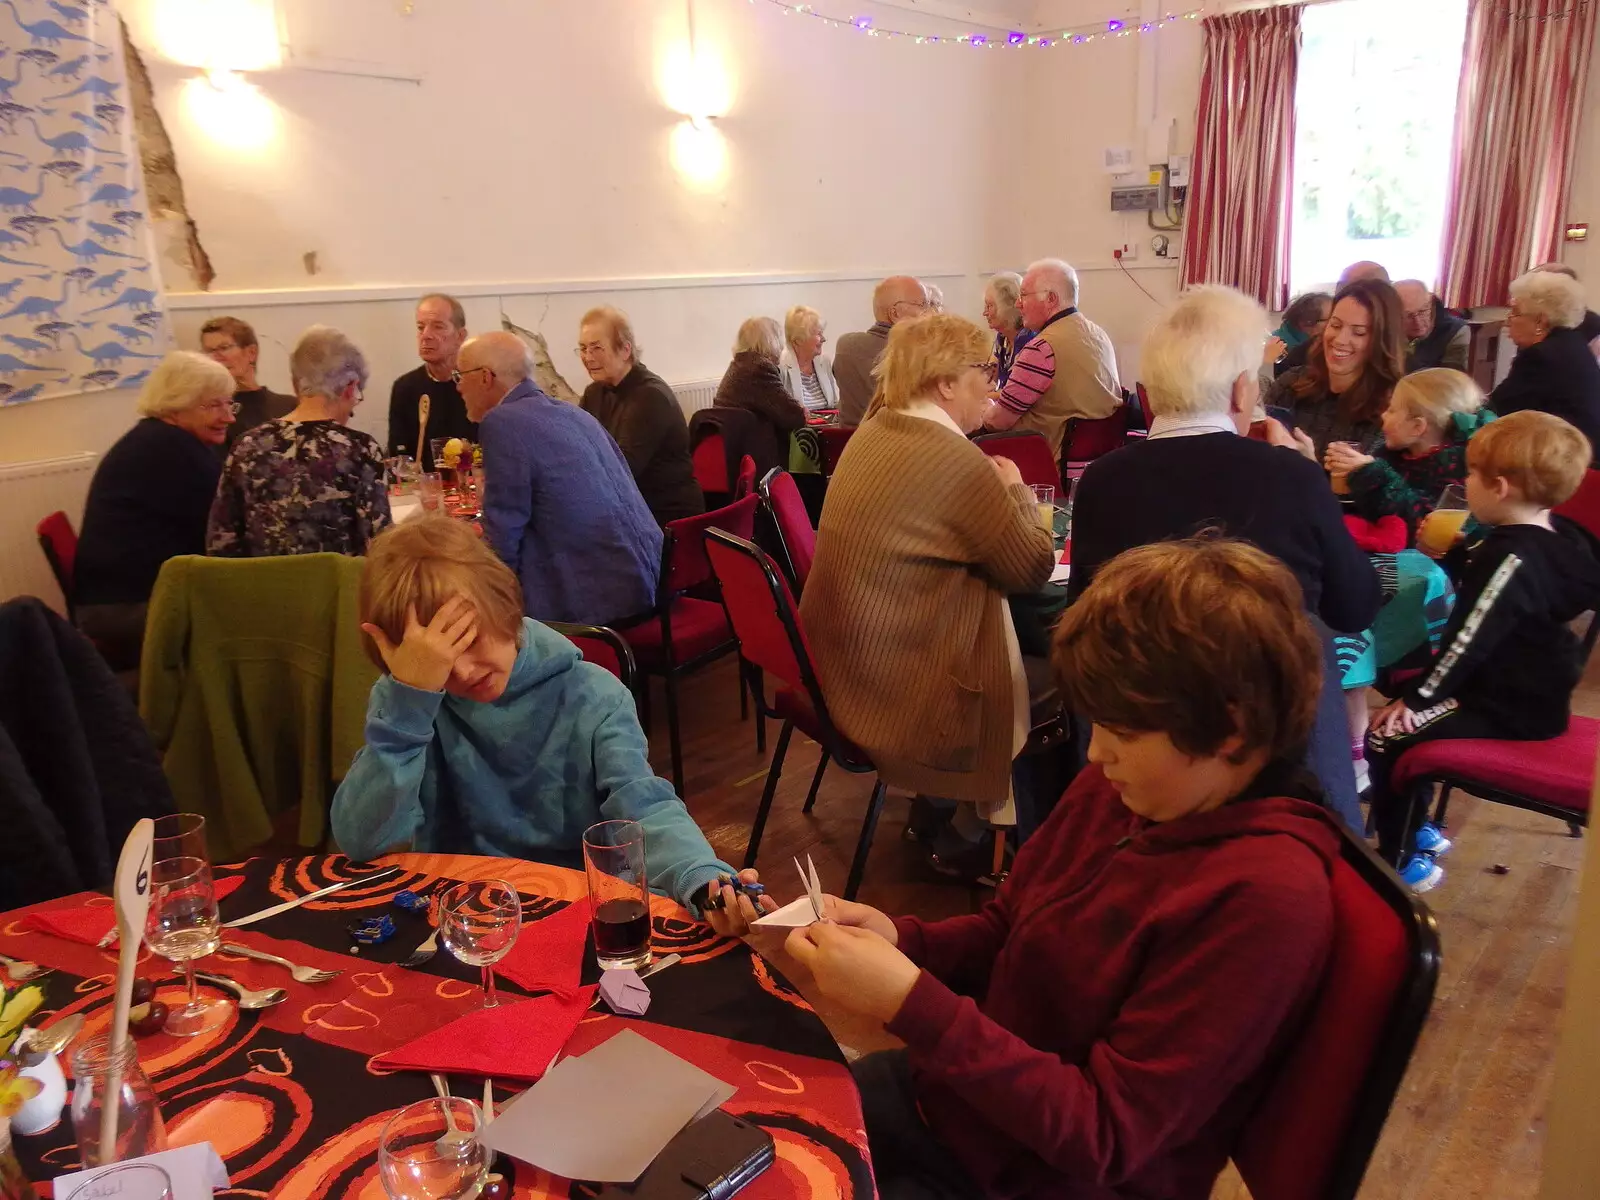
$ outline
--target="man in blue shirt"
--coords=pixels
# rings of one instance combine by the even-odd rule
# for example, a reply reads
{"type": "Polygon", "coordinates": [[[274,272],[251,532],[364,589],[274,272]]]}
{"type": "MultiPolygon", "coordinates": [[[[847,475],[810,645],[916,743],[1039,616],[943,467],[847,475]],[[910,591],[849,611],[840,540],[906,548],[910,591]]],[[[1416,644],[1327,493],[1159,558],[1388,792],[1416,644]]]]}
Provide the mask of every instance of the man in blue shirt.
{"type": "Polygon", "coordinates": [[[644,613],[654,606],[664,540],[616,442],[592,416],[575,406],[552,399],[532,382],[533,363],[527,346],[513,333],[496,331],[467,340],[460,352],[455,378],[471,419],[478,423],[483,456],[483,528],[486,541],[520,579],[527,615],[543,619],[607,625],[644,613]]]}

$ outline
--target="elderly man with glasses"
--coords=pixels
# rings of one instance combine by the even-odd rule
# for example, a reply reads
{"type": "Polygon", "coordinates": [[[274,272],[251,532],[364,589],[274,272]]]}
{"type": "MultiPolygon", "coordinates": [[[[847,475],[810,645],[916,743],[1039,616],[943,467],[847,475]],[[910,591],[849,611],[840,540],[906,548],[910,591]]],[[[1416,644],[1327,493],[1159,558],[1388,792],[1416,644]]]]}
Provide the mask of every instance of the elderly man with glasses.
{"type": "Polygon", "coordinates": [[[867,331],[844,334],[837,341],[832,371],[838,386],[839,422],[844,425],[856,426],[865,418],[876,387],[872,372],[884,352],[890,330],[897,322],[920,316],[929,311],[929,297],[924,283],[910,276],[894,276],[882,280],[873,291],[874,324],[867,331]]]}
{"type": "Polygon", "coordinates": [[[590,412],[547,396],[532,380],[533,362],[527,346],[513,333],[497,331],[469,339],[461,348],[456,377],[468,414],[479,426],[484,459],[483,530],[487,543],[520,579],[526,614],[537,619],[606,625],[644,612],[654,604],[664,538],[618,444],[590,412]]]}
{"type": "Polygon", "coordinates": [[[1079,289],[1077,272],[1063,260],[1045,259],[1031,264],[1024,275],[1018,301],[1024,326],[1036,335],[1017,353],[1004,388],[997,393],[983,424],[990,432],[1011,429],[1038,431],[1048,439],[1053,456],[1059,461],[1068,421],[1073,418],[1101,419],[1113,415],[1122,401],[1113,346],[1105,331],[1082,315],[1077,308],[1079,289]]]}
{"type": "Polygon", "coordinates": [[[1405,368],[1407,373],[1438,367],[1450,368],[1466,373],[1470,368],[1471,330],[1465,321],[1452,315],[1422,281],[1408,278],[1394,285],[1403,309],[1407,351],[1405,368]]]}

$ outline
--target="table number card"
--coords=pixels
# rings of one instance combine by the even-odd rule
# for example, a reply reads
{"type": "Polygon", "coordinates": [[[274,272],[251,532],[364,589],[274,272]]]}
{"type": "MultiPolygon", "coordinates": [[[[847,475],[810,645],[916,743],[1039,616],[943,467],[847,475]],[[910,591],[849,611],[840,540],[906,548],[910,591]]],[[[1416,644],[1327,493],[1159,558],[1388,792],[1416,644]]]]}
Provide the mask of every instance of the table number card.
{"type": "Polygon", "coordinates": [[[226,1189],[230,1182],[225,1165],[210,1143],[205,1142],[56,1177],[52,1182],[53,1195],[60,1200],[69,1200],[85,1184],[92,1185],[79,1193],[78,1200],[111,1196],[134,1200],[132,1193],[137,1183],[122,1189],[113,1173],[132,1164],[148,1164],[160,1168],[169,1183],[170,1200],[210,1200],[217,1190],[226,1189]],[[105,1177],[105,1191],[98,1190],[93,1184],[105,1177]]]}

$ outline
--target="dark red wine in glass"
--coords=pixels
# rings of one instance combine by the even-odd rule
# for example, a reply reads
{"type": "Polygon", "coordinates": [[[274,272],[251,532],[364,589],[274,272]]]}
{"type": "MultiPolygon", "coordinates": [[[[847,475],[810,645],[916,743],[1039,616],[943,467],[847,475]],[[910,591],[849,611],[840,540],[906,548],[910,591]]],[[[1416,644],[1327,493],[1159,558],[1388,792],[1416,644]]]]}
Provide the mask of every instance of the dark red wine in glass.
{"type": "Polygon", "coordinates": [[[593,925],[597,956],[609,960],[629,958],[647,950],[650,928],[649,911],[645,904],[633,899],[611,899],[600,904],[594,912],[593,925]]]}

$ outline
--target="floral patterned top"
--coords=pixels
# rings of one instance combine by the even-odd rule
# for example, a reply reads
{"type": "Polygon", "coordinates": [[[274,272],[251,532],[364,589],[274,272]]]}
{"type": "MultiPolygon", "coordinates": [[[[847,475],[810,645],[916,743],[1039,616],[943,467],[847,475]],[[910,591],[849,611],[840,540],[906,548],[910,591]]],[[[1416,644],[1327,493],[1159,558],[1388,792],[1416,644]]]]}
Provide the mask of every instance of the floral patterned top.
{"type": "Polygon", "coordinates": [[[210,514],[206,541],[207,553],[215,556],[258,557],[324,552],[363,555],[371,538],[391,523],[382,450],[373,437],[330,420],[296,421],[276,418],[239,436],[228,456],[210,514]]]}

